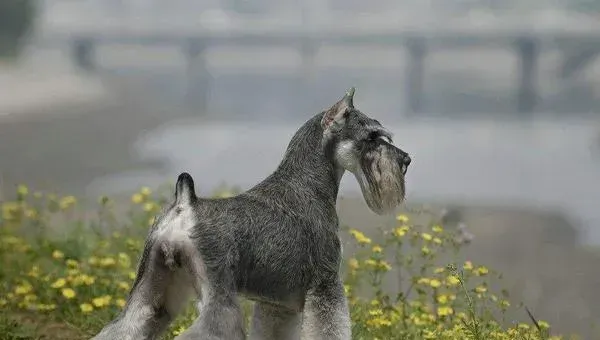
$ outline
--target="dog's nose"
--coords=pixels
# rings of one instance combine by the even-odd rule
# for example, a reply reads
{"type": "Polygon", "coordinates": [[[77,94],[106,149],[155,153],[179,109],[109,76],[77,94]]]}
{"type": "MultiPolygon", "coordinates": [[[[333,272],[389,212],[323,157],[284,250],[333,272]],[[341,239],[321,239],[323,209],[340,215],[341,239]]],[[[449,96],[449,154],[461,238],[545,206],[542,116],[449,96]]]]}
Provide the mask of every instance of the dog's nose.
{"type": "Polygon", "coordinates": [[[408,154],[404,156],[403,163],[405,166],[409,166],[411,162],[411,159],[409,155],[408,154]]]}

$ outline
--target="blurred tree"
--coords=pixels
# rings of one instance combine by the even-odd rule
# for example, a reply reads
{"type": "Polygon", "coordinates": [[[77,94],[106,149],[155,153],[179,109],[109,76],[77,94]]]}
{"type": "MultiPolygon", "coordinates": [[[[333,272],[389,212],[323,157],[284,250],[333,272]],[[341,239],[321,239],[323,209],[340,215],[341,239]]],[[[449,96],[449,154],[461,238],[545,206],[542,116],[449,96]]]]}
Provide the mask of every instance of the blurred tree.
{"type": "Polygon", "coordinates": [[[32,28],[35,14],[35,0],[0,0],[0,57],[14,57],[18,56],[22,49],[25,40],[32,28]]]}

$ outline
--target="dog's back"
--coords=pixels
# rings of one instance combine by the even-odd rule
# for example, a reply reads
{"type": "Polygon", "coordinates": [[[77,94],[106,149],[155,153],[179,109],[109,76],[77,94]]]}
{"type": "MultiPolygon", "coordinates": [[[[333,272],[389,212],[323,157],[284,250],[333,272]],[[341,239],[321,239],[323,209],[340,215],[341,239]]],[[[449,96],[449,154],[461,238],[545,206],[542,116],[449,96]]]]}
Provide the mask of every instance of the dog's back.
{"type": "Polygon", "coordinates": [[[197,246],[206,268],[209,281],[213,275],[223,275],[223,270],[232,270],[238,291],[251,299],[258,298],[296,305],[295,299],[290,297],[290,292],[298,297],[298,301],[303,298],[303,293],[314,284],[315,272],[337,274],[340,256],[330,249],[331,244],[340,243],[337,234],[327,225],[289,211],[254,196],[242,194],[234,197],[221,199],[200,199],[197,203],[198,224],[191,236],[197,246]]]}

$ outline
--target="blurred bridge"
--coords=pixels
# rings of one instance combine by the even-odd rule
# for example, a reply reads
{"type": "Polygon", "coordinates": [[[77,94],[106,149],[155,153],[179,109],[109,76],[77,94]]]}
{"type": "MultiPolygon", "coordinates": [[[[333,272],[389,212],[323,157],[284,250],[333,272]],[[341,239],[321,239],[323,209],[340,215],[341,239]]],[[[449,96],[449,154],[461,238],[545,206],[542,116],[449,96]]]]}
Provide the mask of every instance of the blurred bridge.
{"type": "MultiPolygon", "coordinates": [[[[550,26],[527,24],[522,19],[512,24],[503,20],[502,24],[476,25],[463,20],[455,24],[432,25],[428,22],[419,25],[407,24],[401,27],[378,29],[353,26],[351,22],[347,26],[327,27],[294,25],[287,27],[276,27],[258,24],[241,27],[222,29],[191,27],[184,28],[167,25],[162,26],[172,29],[157,29],[153,26],[101,25],[89,26],[76,30],[67,29],[45,32],[37,39],[40,44],[63,44],[70,49],[73,62],[83,70],[92,71],[96,69],[95,50],[100,44],[119,44],[172,46],[180,49],[185,56],[188,66],[188,76],[198,77],[203,84],[208,84],[210,78],[203,57],[207,49],[218,46],[284,46],[297,48],[302,58],[301,76],[309,83],[316,71],[315,57],[320,47],[333,45],[344,46],[357,45],[395,47],[404,48],[407,56],[405,92],[408,112],[420,112],[423,107],[423,80],[427,65],[427,56],[439,49],[446,48],[454,49],[478,46],[505,47],[513,51],[517,59],[514,109],[519,112],[530,113],[534,111],[538,100],[538,86],[537,81],[540,51],[551,49],[559,49],[564,57],[557,75],[563,79],[576,75],[595,58],[600,50],[600,24],[595,22],[581,22],[577,25],[564,25],[559,21],[550,26]]],[[[201,104],[206,102],[209,86],[202,86],[199,100],[201,104]]]]}

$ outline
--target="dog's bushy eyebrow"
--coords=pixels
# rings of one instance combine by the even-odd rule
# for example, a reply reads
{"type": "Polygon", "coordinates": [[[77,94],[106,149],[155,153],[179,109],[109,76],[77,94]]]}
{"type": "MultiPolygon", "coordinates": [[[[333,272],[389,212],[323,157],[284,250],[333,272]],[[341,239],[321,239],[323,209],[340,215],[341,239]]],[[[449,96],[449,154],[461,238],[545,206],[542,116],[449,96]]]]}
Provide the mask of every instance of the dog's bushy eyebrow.
{"type": "Polygon", "coordinates": [[[389,131],[383,128],[378,128],[369,132],[369,138],[373,139],[381,137],[385,137],[389,139],[390,142],[392,142],[393,138],[393,134],[389,131]]]}

